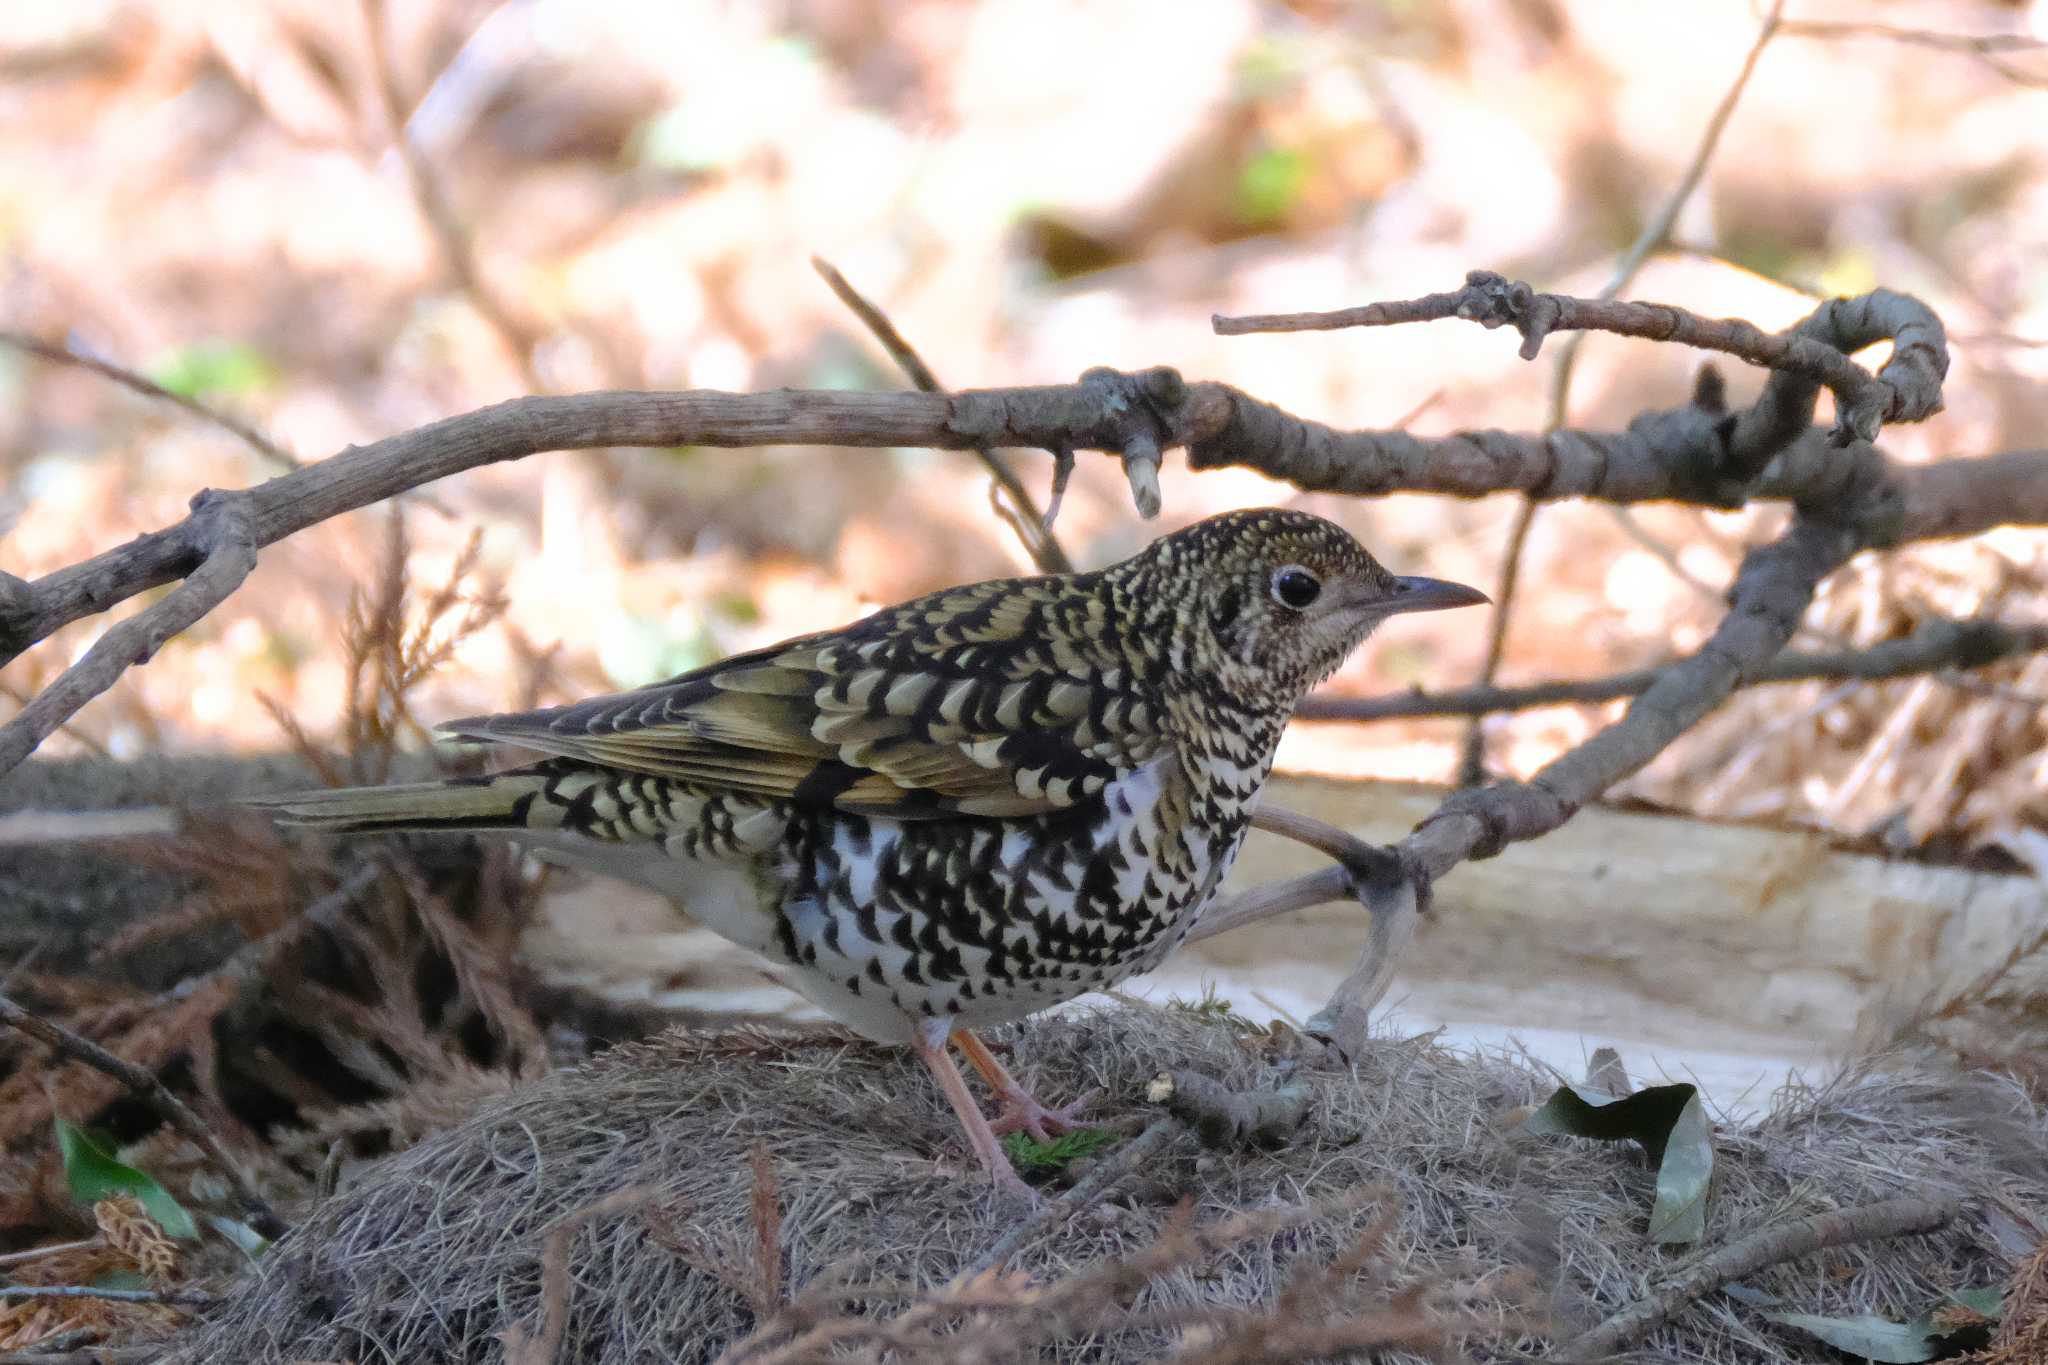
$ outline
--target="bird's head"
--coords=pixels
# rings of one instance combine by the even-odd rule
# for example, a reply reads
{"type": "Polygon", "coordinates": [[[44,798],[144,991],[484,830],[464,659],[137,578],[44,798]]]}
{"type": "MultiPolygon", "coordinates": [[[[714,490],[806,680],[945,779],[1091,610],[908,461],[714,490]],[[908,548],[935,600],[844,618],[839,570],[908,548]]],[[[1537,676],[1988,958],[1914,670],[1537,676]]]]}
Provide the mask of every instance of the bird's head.
{"type": "Polygon", "coordinates": [[[1153,602],[1155,619],[1167,619],[1185,666],[1213,676],[1250,706],[1292,704],[1335,670],[1381,621],[1395,614],[1480,604],[1489,600],[1482,592],[1453,582],[1389,574],[1343,527],[1294,509],[1259,509],[1218,515],[1156,542],[1130,564],[1146,563],[1146,590],[1174,595],[1170,602],[1153,602]]]}

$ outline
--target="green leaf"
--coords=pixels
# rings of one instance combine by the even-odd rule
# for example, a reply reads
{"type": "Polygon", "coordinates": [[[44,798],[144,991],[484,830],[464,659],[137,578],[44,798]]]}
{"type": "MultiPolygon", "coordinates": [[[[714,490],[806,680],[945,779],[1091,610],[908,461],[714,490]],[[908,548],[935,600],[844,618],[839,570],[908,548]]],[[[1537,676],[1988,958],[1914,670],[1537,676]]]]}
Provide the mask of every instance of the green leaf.
{"type": "Polygon", "coordinates": [[[1006,1133],[1001,1140],[1004,1148],[1019,1168],[1057,1170],[1097,1152],[1116,1141],[1117,1135],[1112,1129],[1089,1128],[1072,1131],[1052,1140],[1041,1140],[1020,1132],[1006,1133]]]}
{"type": "Polygon", "coordinates": [[[1648,1223],[1652,1240],[1663,1245],[1696,1242],[1704,1235],[1706,1202],[1713,1169],[1711,1133],[1695,1086],[1683,1083],[1645,1088],[1621,1099],[1561,1086],[1544,1105],[1524,1120],[1524,1130],[1535,1134],[1566,1135],[1605,1141],[1633,1140],[1641,1145],[1658,1171],[1657,1192],[1648,1223]]]}
{"type": "Polygon", "coordinates": [[[280,377],[276,366],[261,352],[244,341],[216,340],[193,344],[176,350],[155,366],[149,377],[162,387],[183,397],[196,398],[211,394],[242,394],[275,387],[280,377]]]}
{"type": "Polygon", "coordinates": [[[245,1223],[217,1214],[207,1214],[207,1221],[223,1238],[237,1247],[252,1263],[259,1260],[272,1244],[267,1238],[245,1223]]]}
{"type": "Polygon", "coordinates": [[[55,1120],[57,1141],[70,1191],[75,1199],[87,1204],[121,1194],[133,1195],[168,1235],[194,1241],[200,1234],[191,1216],[162,1185],[151,1176],[116,1159],[82,1129],[60,1118],[55,1120]]]}
{"type": "Polygon", "coordinates": [[[1975,1289],[1948,1292],[1947,1296],[1950,1300],[1969,1309],[1994,1322],[2002,1322],[2005,1306],[2005,1288],[1994,1285],[1975,1289]]]}
{"type": "Polygon", "coordinates": [[[1259,152],[1247,162],[1240,172],[1236,189],[1236,207],[1241,218],[1251,224],[1269,224],[1281,218],[1298,200],[1309,179],[1311,168],[1309,157],[1298,149],[1275,147],[1259,152]]]}
{"type": "Polygon", "coordinates": [[[1771,1312],[1764,1315],[1768,1319],[1804,1331],[1841,1350],[1889,1365],[1910,1365],[1932,1359],[1936,1350],[1933,1335],[1924,1321],[1901,1325],[1877,1316],[1829,1317],[1796,1313],[1771,1312]]]}

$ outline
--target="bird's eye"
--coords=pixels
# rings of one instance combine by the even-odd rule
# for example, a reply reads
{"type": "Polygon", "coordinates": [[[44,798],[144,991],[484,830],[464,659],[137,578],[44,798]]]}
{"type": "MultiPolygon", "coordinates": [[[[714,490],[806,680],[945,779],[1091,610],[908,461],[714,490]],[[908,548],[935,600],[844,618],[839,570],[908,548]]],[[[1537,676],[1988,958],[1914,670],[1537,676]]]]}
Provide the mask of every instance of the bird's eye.
{"type": "Polygon", "coordinates": [[[1322,585],[1314,574],[1301,566],[1290,565],[1275,571],[1271,581],[1272,595],[1277,602],[1293,610],[1304,610],[1314,602],[1320,594],[1322,585]]]}

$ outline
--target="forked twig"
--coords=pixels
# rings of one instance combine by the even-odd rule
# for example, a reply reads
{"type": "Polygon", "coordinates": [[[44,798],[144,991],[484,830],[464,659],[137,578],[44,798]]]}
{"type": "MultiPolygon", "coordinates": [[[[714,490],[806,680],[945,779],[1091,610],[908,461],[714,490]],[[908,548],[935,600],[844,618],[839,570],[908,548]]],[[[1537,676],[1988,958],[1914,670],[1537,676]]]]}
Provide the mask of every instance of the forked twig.
{"type": "MultiPolygon", "coordinates": [[[[1043,572],[1053,574],[1073,573],[1073,563],[1051,529],[1064,480],[1057,471],[1051,504],[1043,511],[1009,462],[990,443],[975,444],[973,451],[1009,500],[1007,505],[997,501],[995,507],[1043,572]]],[[[931,369],[883,311],[855,289],[835,267],[821,257],[813,255],[811,265],[842,303],[855,314],[921,392],[940,393],[945,391],[931,369]]],[[[1071,453],[1061,468],[1071,467],[1071,453]]]]}
{"type": "Polygon", "coordinates": [[[416,204],[457,287],[504,344],[530,393],[545,388],[533,355],[539,338],[518,319],[483,277],[471,237],[461,223],[439,175],[410,133],[405,101],[398,84],[390,46],[385,0],[361,0],[378,97],[416,204]]]}
{"type": "Polygon", "coordinates": [[[166,642],[200,620],[238,588],[256,565],[256,547],[248,494],[207,491],[195,497],[187,538],[202,559],[182,584],[153,605],[108,629],[82,656],[0,728],[0,777],[13,769],[90,700],[110,689],[128,668],[151,659],[166,642]]]}

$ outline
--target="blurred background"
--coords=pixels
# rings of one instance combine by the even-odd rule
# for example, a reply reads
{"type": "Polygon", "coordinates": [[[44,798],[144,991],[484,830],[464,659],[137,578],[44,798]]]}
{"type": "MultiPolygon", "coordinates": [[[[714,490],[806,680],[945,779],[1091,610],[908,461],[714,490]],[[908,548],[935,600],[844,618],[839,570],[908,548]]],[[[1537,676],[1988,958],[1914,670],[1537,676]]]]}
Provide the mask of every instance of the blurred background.
{"type": "MultiPolygon", "coordinates": [[[[0,7],[0,311],[6,326],[121,363],[246,421],[304,460],[521,394],[609,388],[906,387],[902,375],[809,268],[813,252],[838,265],[954,387],[1068,382],[1089,366],[1171,365],[1342,427],[1541,429],[1556,350],[1523,364],[1510,336],[1456,323],[1340,333],[1216,338],[1210,314],[1331,308],[1452,288],[1474,267],[1593,295],[1681,179],[1758,33],[1761,12],[1737,0],[1174,3],[613,0],[80,1],[0,7]]],[[[352,681],[343,623],[400,554],[416,591],[403,609],[435,664],[388,722],[403,746],[424,744],[421,722],[637,685],[942,584],[1030,570],[971,455],[928,451],[678,450],[559,453],[470,472],[402,505],[336,519],[268,550],[245,589],[53,738],[47,756],[261,751],[345,741],[352,681]]],[[[1932,303],[1955,343],[1944,414],[1883,438],[1904,462],[2039,444],[2048,408],[2048,4],[1793,1],[1671,236],[1627,292],[1778,329],[1828,295],[1891,286],[1932,303]],[[1930,42],[1901,30],[1996,36],[1993,43],[1930,42]]],[[[1907,848],[2027,850],[2048,826],[2048,658],[1952,679],[1780,686],[1741,696],[1618,794],[1707,817],[1803,825],[1907,848]]],[[[0,349],[0,563],[31,579],[180,517],[195,490],[269,478],[278,464],[212,427],[83,372],[0,349]]],[[[1535,522],[1500,676],[1508,682],[1609,673],[1691,649],[1713,626],[1735,564],[1785,513],[1554,506],[1535,522]]],[[[1160,521],[1139,522],[1114,464],[1084,455],[1057,530],[1084,567],[1119,559],[1161,532],[1229,507],[1292,502],[1343,522],[1398,571],[1494,584],[1516,502],[1306,497],[1241,470],[1189,475],[1170,457],[1160,521]]],[[[1805,647],[1877,643],[1936,615],[2048,620],[2048,534],[2011,530],[1859,560],[1822,590],[1805,647]]],[[[1443,782],[1457,769],[1462,721],[1296,725],[1281,755],[1288,771],[1443,782]]],[[[1607,430],[1686,397],[1697,354],[1597,335],[1584,346],[1563,421],[1607,430]]],[[[1485,653],[1485,622],[1461,612],[1392,627],[1331,683],[1347,696],[1469,683],[1485,653]]],[[[1488,720],[1489,770],[1526,775],[1616,713],[1581,705],[1488,720]]],[[[3,707],[32,695],[106,626],[78,622],[6,670],[3,707]]],[[[1042,499],[1051,460],[1020,451],[1011,459],[1042,499]]],[[[1723,365],[1738,401],[1760,380],[1723,365]]]]}

